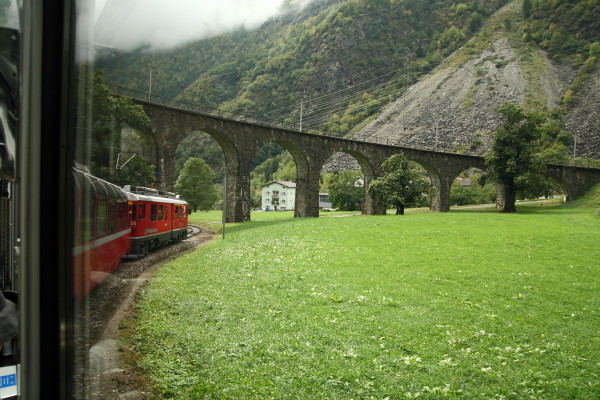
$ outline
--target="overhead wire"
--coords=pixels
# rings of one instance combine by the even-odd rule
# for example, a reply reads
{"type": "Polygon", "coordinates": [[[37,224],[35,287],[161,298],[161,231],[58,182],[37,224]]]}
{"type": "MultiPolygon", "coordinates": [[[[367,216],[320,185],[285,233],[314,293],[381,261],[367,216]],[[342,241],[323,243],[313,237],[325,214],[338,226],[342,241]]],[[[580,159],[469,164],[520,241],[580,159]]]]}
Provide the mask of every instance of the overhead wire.
{"type": "MultiPolygon", "coordinates": [[[[394,99],[405,91],[406,86],[406,82],[400,82],[394,83],[384,82],[384,83],[374,86],[351,96],[347,96],[351,99],[359,98],[370,91],[382,88],[389,89],[400,85],[400,88],[390,93],[386,92],[379,95],[375,95],[367,101],[370,102],[377,103],[383,100],[387,100],[394,99]]],[[[324,122],[332,115],[338,111],[342,111],[348,108],[348,104],[345,102],[334,103],[334,106],[328,106],[316,108],[321,112],[309,116],[303,119],[303,124],[312,124],[324,122]]],[[[388,103],[380,105],[382,107],[388,103]]]]}
{"type": "MultiPolygon", "coordinates": [[[[330,97],[349,90],[355,89],[374,81],[379,80],[403,70],[409,68],[405,65],[400,68],[390,71],[372,78],[330,93],[304,100],[303,103],[310,107],[310,104],[324,98],[330,97]]],[[[295,111],[299,111],[300,104],[296,104],[291,106],[282,107],[278,109],[269,111],[266,115],[267,119],[273,119],[287,113],[291,114],[295,111]]],[[[356,94],[351,94],[335,98],[329,102],[337,103],[342,102],[348,98],[352,98],[356,94]]],[[[387,81],[374,86],[363,89],[363,91],[373,90],[387,83],[387,81]]],[[[388,65],[395,62],[391,62],[383,65],[388,65]]],[[[377,68],[374,67],[364,72],[377,68]]],[[[261,117],[262,118],[266,117],[264,113],[261,117]]],[[[358,74],[354,74],[353,77],[357,75],[358,74]]],[[[258,115],[252,115],[256,117],[258,115]]]]}
{"type": "MultiPolygon", "coordinates": [[[[411,67],[403,66],[403,67],[337,91],[330,94],[307,100],[304,114],[306,117],[302,119],[304,126],[310,125],[311,128],[315,128],[327,120],[334,114],[342,111],[346,109],[352,100],[362,97],[364,94],[384,88],[386,89],[401,85],[402,89],[392,93],[373,97],[370,101],[376,101],[394,98],[400,94],[406,85],[406,78],[408,70],[415,70],[415,67],[411,67]],[[404,72],[403,81],[392,83],[388,80],[376,84],[362,89],[360,87],[367,83],[376,81],[391,75],[400,71],[404,72]],[[347,91],[350,89],[358,89],[351,93],[314,105],[310,105],[316,99],[329,97],[329,96],[347,91]]],[[[290,115],[294,111],[298,112],[299,105],[291,107],[290,115]]],[[[293,123],[292,126],[298,126],[300,123],[293,123]]],[[[290,107],[279,109],[284,110],[290,109],[290,107]]]]}

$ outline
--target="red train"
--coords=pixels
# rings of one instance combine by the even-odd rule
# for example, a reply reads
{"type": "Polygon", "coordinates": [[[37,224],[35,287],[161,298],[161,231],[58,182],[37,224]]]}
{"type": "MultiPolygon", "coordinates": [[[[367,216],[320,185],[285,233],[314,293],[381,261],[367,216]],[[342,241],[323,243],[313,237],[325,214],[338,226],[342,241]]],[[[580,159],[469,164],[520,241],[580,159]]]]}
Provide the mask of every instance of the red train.
{"type": "Polygon", "coordinates": [[[143,256],[154,249],[168,242],[187,239],[188,203],[172,193],[160,193],[156,189],[128,186],[124,189],[98,178],[81,168],[73,168],[76,185],[76,212],[75,243],[73,249],[73,289],[76,296],[83,297],[118,267],[121,258],[134,258],[143,256]]]}
{"type": "Polygon", "coordinates": [[[167,197],[161,197],[156,189],[131,186],[124,186],[130,206],[131,244],[127,257],[133,258],[146,255],[150,251],[169,241],[179,241],[187,238],[188,211],[188,203],[171,193],[166,193],[167,197]]]}

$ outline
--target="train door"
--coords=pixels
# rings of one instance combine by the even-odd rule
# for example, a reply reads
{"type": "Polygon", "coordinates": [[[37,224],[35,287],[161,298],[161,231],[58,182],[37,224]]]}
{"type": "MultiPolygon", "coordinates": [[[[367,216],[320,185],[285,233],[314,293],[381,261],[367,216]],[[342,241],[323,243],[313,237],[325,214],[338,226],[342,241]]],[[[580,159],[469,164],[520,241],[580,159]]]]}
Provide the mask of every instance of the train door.
{"type": "Polygon", "coordinates": [[[178,227],[179,206],[173,204],[172,209],[173,207],[171,229],[172,233],[175,229],[179,228],[178,227]]]}

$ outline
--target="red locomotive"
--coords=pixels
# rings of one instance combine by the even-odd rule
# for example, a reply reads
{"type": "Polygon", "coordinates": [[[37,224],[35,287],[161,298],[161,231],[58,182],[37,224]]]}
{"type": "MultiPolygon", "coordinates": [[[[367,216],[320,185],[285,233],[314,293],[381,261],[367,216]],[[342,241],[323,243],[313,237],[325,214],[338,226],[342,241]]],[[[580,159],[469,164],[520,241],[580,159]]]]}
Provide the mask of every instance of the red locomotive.
{"type": "Polygon", "coordinates": [[[133,258],[143,256],[149,252],[167,242],[174,241],[179,241],[187,238],[188,210],[188,203],[181,199],[173,193],[167,192],[160,196],[158,190],[143,187],[125,186],[130,207],[130,216],[132,233],[130,250],[127,256],[133,258]]]}
{"type": "Polygon", "coordinates": [[[75,243],[73,249],[73,293],[80,298],[85,296],[99,283],[117,268],[122,258],[134,258],[142,256],[154,249],[170,241],[178,241],[187,238],[188,203],[171,193],[161,193],[154,189],[125,186],[128,191],[92,175],[83,168],[73,168],[76,185],[76,212],[75,243]]]}

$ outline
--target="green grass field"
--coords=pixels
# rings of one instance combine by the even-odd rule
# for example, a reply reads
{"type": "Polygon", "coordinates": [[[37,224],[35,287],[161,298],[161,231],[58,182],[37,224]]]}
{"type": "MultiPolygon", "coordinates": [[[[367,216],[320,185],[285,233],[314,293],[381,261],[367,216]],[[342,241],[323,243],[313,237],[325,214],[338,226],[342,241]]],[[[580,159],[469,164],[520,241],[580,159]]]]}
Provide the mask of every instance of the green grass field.
{"type": "Polygon", "coordinates": [[[219,239],[166,265],[156,274],[137,305],[135,324],[125,335],[138,351],[139,363],[165,398],[197,399],[600,399],[600,219],[593,208],[521,207],[516,215],[476,210],[460,210],[447,213],[416,212],[401,216],[360,216],[295,219],[278,212],[253,214],[251,222],[228,225],[226,240],[219,239]]]}

